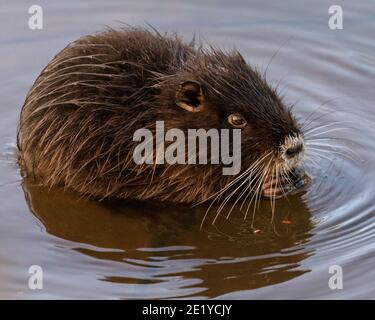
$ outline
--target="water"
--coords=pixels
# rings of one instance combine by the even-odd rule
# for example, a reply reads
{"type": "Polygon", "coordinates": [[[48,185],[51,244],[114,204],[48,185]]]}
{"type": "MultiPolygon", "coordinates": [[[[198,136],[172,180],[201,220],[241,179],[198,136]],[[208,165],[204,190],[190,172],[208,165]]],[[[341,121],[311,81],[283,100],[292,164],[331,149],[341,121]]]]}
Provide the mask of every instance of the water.
{"type": "Polygon", "coordinates": [[[248,299],[257,298],[318,298],[329,299],[374,298],[375,260],[375,117],[374,100],[375,60],[374,56],[375,10],[371,1],[336,1],[344,10],[344,29],[333,31],[328,28],[328,1],[316,1],[309,4],[296,1],[251,1],[182,2],[172,1],[71,1],[57,2],[39,1],[44,10],[44,31],[29,31],[27,23],[29,2],[23,1],[1,6],[0,35],[0,202],[0,298],[214,298],[248,299]],[[287,102],[295,105],[295,114],[310,127],[339,122],[333,126],[310,132],[334,139],[316,141],[335,148],[319,152],[321,159],[310,148],[307,167],[312,177],[312,184],[306,191],[277,202],[274,220],[268,202],[262,202],[253,219],[252,213],[244,221],[243,212],[235,211],[229,220],[221,219],[214,225],[210,225],[210,215],[201,230],[200,226],[205,210],[199,208],[159,207],[135,204],[102,204],[80,200],[77,196],[57,190],[46,190],[21,179],[15,160],[15,134],[18,115],[27,91],[42,68],[58,51],[75,38],[102,29],[104,25],[119,26],[118,20],[142,26],[147,21],[162,31],[176,31],[189,41],[195,32],[200,38],[225,48],[237,47],[251,64],[265,71],[271,59],[267,74],[269,82],[275,85],[280,81],[287,102]],[[28,286],[30,265],[41,265],[44,272],[44,290],[30,290],[28,286]],[[343,269],[344,289],[330,290],[328,267],[339,264],[343,269]],[[310,116],[320,105],[324,105],[310,116]]]}

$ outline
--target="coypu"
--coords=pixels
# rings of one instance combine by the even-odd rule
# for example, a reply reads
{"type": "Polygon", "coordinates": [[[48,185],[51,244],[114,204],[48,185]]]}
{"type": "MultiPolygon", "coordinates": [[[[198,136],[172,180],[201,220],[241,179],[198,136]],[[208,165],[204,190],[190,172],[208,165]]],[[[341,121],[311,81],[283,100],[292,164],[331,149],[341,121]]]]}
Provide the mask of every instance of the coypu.
{"type": "Polygon", "coordinates": [[[240,53],[235,50],[228,52],[213,48],[208,49],[185,43],[176,35],[162,35],[155,31],[131,27],[120,30],[108,30],[98,34],[85,36],[70,44],[53,58],[41,73],[28,93],[21,113],[18,134],[18,158],[23,174],[34,178],[42,184],[48,186],[63,186],[88,197],[100,200],[112,198],[161,201],[179,203],[200,203],[219,195],[225,198],[225,202],[235,194],[244,200],[263,196],[276,198],[284,195],[295,180],[301,176],[298,169],[304,150],[303,134],[289,108],[284,105],[276,90],[270,87],[260,73],[248,65],[240,53]],[[169,165],[163,164],[137,165],[132,158],[135,144],[132,138],[135,131],[140,128],[154,129],[157,120],[163,120],[166,128],[178,128],[184,131],[193,128],[241,129],[241,173],[231,176],[221,174],[222,164],[203,164],[169,165]]]}

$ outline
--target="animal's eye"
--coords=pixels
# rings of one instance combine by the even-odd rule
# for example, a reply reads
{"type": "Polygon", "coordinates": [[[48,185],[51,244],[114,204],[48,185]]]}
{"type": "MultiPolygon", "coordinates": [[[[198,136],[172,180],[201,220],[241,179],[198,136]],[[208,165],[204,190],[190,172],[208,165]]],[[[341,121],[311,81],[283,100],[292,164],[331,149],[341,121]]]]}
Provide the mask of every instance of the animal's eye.
{"type": "Polygon", "coordinates": [[[228,122],[232,125],[236,127],[241,128],[245,127],[247,123],[245,119],[242,115],[236,113],[228,116],[228,122]]]}

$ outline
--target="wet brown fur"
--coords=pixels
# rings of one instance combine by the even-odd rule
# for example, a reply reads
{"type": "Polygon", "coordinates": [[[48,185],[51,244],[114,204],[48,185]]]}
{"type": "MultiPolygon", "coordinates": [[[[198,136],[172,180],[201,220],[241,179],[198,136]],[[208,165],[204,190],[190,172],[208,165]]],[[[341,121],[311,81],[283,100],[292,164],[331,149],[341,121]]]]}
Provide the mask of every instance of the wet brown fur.
{"type": "Polygon", "coordinates": [[[132,139],[134,131],[140,128],[148,128],[154,132],[155,120],[164,120],[166,129],[179,128],[185,131],[189,128],[232,128],[227,120],[228,115],[234,112],[243,114],[250,125],[242,131],[242,165],[244,170],[269,150],[276,150],[285,137],[292,132],[298,132],[298,128],[288,109],[284,107],[275,90],[269,87],[263,77],[248,65],[238,51],[226,52],[212,48],[205,50],[184,43],[175,35],[164,35],[137,28],[129,28],[125,30],[109,30],[95,35],[85,36],[70,44],[51,61],[38,77],[28,94],[21,113],[18,136],[19,162],[24,173],[49,186],[63,186],[95,199],[116,198],[168,201],[183,203],[194,203],[208,199],[236,177],[223,176],[221,165],[136,165],[132,157],[135,144],[132,139]],[[190,113],[175,105],[175,97],[179,84],[186,80],[195,80],[201,84],[208,104],[204,113],[190,113]]]}

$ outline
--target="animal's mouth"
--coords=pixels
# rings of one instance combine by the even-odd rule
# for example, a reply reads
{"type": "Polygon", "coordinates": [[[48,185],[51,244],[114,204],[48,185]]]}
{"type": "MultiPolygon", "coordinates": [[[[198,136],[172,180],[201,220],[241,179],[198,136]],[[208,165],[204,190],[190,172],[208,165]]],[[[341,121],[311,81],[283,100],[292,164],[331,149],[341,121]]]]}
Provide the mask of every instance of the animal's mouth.
{"type": "Polygon", "coordinates": [[[271,175],[267,176],[262,186],[262,197],[276,199],[284,197],[289,194],[300,190],[306,187],[310,179],[308,175],[302,168],[298,168],[291,170],[288,174],[278,175],[280,176],[271,175]]]}

